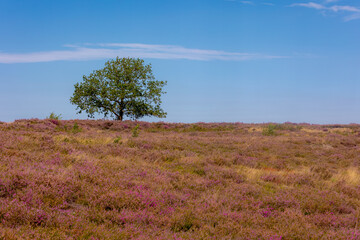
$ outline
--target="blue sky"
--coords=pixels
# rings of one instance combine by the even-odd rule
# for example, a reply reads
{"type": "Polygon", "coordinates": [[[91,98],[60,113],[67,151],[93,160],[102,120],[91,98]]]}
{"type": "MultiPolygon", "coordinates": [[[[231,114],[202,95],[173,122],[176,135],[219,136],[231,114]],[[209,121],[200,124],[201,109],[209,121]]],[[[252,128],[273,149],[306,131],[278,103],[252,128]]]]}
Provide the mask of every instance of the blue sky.
{"type": "MultiPolygon", "coordinates": [[[[167,118],[159,120],[171,122],[284,122],[335,123],[360,123],[360,2],[353,0],[315,0],[311,1],[269,0],[183,0],[179,1],[167,0],[110,0],[102,1],[86,0],[39,1],[0,0],[0,122],[26,118],[44,118],[52,112],[62,115],[63,119],[86,118],[85,114],[76,114],[75,106],[68,103],[73,91],[73,85],[94,70],[102,68],[106,60],[119,56],[139,57],[152,64],[156,79],[168,81],[162,107],[168,114],[167,118]]],[[[160,119],[147,118],[143,120],[156,121],[160,119]]]]}

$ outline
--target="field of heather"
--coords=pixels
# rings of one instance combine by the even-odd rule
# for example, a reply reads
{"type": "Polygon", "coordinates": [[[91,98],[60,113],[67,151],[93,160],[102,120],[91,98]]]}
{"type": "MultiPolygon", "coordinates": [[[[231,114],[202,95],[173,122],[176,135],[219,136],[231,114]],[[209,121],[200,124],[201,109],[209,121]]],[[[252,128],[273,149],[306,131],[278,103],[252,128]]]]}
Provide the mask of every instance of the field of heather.
{"type": "Polygon", "coordinates": [[[76,120],[67,121],[30,119],[0,124],[0,239],[273,239],[360,239],[360,125],[313,125],[288,123],[277,125],[260,124],[220,123],[175,124],[163,123],[76,120]]]}

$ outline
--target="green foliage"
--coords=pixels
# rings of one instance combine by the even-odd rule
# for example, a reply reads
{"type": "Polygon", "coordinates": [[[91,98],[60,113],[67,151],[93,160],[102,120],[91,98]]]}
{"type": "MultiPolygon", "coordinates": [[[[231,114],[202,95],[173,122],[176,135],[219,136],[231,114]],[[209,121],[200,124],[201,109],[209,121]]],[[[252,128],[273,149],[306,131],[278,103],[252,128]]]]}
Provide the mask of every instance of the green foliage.
{"type": "Polygon", "coordinates": [[[205,170],[201,168],[197,168],[193,170],[193,174],[194,173],[200,176],[205,176],[206,174],[205,170]]]}
{"type": "Polygon", "coordinates": [[[142,59],[126,58],[118,58],[106,62],[104,68],[93,72],[88,76],[83,75],[83,82],[74,84],[75,90],[70,100],[72,104],[77,105],[78,113],[85,111],[89,117],[93,118],[95,113],[103,114],[105,117],[109,115],[118,120],[123,120],[124,115],[133,119],[137,119],[146,116],[165,117],[166,113],[160,108],[161,100],[161,95],[165,92],[161,89],[166,85],[166,81],[156,81],[152,71],[151,65],[146,65],[142,59]]]}
{"type": "Polygon", "coordinates": [[[138,137],[139,133],[139,124],[137,124],[132,130],[132,137],[138,137]]]}
{"type": "Polygon", "coordinates": [[[271,136],[276,135],[275,131],[276,127],[277,126],[273,124],[269,124],[266,128],[263,129],[262,134],[266,136],[271,136]]]}
{"type": "Polygon", "coordinates": [[[82,130],[77,123],[74,123],[72,130],[72,133],[76,134],[77,133],[82,131],[82,130]]]}
{"type": "Polygon", "coordinates": [[[201,131],[199,132],[204,131],[205,131],[207,130],[203,127],[195,124],[193,126],[192,124],[190,131],[201,131]]]}
{"type": "Polygon", "coordinates": [[[300,131],[302,128],[302,126],[290,124],[286,124],[286,123],[284,124],[276,124],[274,128],[274,129],[279,130],[294,131],[300,131]]]}
{"type": "Polygon", "coordinates": [[[61,120],[62,119],[61,114],[58,114],[58,115],[53,112],[46,118],[48,119],[61,120]]]}
{"type": "Polygon", "coordinates": [[[302,126],[289,124],[284,123],[286,124],[269,124],[265,129],[264,127],[263,132],[262,130],[263,135],[268,136],[272,136],[277,135],[276,130],[283,131],[300,131],[302,128],[302,126]]]}
{"type": "Polygon", "coordinates": [[[114,143],[117,143],[122,144],[122,140],[121,142],[122,139],[120,135],[119,137],[117,137],[114,141],[114,143]]]}

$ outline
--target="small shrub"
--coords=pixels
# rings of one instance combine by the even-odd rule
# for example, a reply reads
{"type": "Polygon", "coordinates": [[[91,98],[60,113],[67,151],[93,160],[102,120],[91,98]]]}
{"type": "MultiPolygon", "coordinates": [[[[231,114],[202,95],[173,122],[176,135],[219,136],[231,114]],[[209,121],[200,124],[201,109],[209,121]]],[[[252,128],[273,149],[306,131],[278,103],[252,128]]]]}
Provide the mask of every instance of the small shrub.
{"type": "Polygon", "coordinates": [[[263,129],[262,134],[266,136],[272,136],[276,135],[275,131],[276,127],[276,125],[270,124],[265,128],[263,129]]]}
{"type": "Polygon", "coordinates": [[[114,143],[117,143],[122,144],[122,140],[121,142],[122,139],[120,135],[119,137],[117,137],[114,141],[114,143]]]}
{"type": "Polygon", "coordinates": [[[285,124],[276,124],[274,128],[276,130],[280,130],[295,131],[300,131],[302,128],[303,127],[298,125],[287,123],[283,123],[285,124]]]}
{"type": "Polygon", "coordinates": [[[77,123],[74,123],[72,130],[72,133],[76,134],[77,133],[82,131],[82,130],[77,123]]]}
{"type": "Polygon", "coordinates": [[[58,114],[58,115],[53,112],[47,117],[47,119],[60,120],[62,119],[61,114],[58,114]]]}
{"type": "Polygon", "coordinates": [[[49,119],[50,122],[56,125],[57,125],[57,129],[56,127],[57,131],[58,129],[59,124],[60,126],[60,121],[55,119],[49,119]]]}
{"type": "Polygon", "coordinates": [[[197,168],[193,170],[193,174],[194,173],[200,176],[205,176],[206,174],[205,170],[200,168],[197,168]]]}
{"type": "Polygon", "coordinates": [[[139,133],[139,124],[137,124],[132,130],[132,137],[138,137],[139,133]]]}

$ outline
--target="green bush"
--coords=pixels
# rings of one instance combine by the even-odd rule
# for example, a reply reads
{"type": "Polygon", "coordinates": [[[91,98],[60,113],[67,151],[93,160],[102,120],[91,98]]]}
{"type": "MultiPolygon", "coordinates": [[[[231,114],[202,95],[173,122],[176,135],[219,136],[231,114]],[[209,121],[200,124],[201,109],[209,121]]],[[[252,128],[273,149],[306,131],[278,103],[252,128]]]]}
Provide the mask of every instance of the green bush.
{"type": "Polygon", "coordinates": [[[121,142],[122,139],[120,135],[119,137],[117,137],[114,141],[114,143],[117,143],[122,144],[122,140],[121,142]]]}
{"type": "Polygon", "coordinates": [[[271,136],[276,135],[275,131],[276,127],[276,125],[270,124],[265,128],[263,129],[262,134],[266,136],[271,136]]]}
{"type": "Polygon", "coordinates": [[[137,124],[132,130],[132,137],[138,137],[139,133],[139,124],[137,124]]]}
{"type": "Polygon", "coordinates": [[[58,115],[53,112],[46,118],[48,119],[61,120],[62,119],[61,114],[58,115]]]}
{"type": "Polygon", "coordinates": [[[77,133],[82,131],[82,130],[77,123],[74,123],[72,130],[72,133],[76,134],[77,133]]]}
{"type": "Polygon", "coordinates": [[[276,130],[280,130],[295,131],[300,131],[302,128],[302,126],[289,124],[285,123],[283,124],[278,124],[274,125],[274,129],[276,130]]]}

